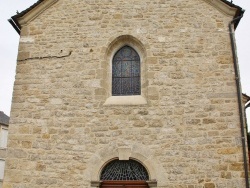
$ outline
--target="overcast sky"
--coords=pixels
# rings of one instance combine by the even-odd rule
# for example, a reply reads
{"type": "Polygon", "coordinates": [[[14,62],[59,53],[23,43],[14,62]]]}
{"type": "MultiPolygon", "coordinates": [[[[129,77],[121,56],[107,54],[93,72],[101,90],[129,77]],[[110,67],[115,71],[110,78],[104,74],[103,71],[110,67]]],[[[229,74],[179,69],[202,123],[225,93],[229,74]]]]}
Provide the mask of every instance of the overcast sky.
{"type": "MultiPolygon", "coordinates": [[[[11,101],[12,96],[13,86],[15,75],[16,62],[17,52],[19,40],[19,36],[12,26],[11,26],[7,20],[12,16],[15,15],[17,10],[20,12],[35,3],[38,0],[0,0],[0,111],[4,111],[5,114],[10,115],[11,101]]],[[[249,84],[250,76],[250,18],[250,0],[233,0],[233,3],[241,7],[246,10],[246,11],[237,28],[236,33],[237,46],[241,79],[242,88],[242,92],[250,95],[250,82],[249,84]]],[[[250,107],[247,111],[249,121],[250,119],[250,107]]]]}

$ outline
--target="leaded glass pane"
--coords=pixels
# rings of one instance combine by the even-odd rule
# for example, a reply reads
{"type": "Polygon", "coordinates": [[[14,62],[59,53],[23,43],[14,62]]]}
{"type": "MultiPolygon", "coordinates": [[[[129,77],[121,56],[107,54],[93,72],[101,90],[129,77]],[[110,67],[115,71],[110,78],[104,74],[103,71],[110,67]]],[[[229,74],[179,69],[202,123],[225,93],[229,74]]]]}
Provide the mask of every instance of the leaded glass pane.
{"type": "Polygon", "coordinates": [[[122,78],[122,87],[121,94],[128,95],[132,95],[133,93],[132,94],[131,83],[131,78],[122,78]]]}
{"type": "Polygon", "coordinates": [[[112,74],[113,77],[121,77],[122,75],[122,65],[121,61],[117,61],[116,64],[113,64],[112,69],[113,69],[112,74]]]}
{"type": "Polygon", "coordinates": [[[121,78],[113,78],[112,81],[113,85],[112,83],[112,90],[115,91],[121,91],[122,85],[121,79],[122,80],[121,78]]]}
{"type": "Polygon", "coordinates": [[[135,78],[131,78],[133,79],[132,84],[133,84],[132,87],[136,89],[134,90],[140,90],[140,78],[137,77],[133,77],[135,78]]]}
{"type": "Polygon", "coordinates": [[[112,94],[115,95],[140,95],[140,58],[136,51],[132,48],[128,46],[124,46],[116,53],[113,59],[112,66],[112,94]]]}
{"type": "Polygon", "coordinates": [[[121,73],[122,71],[122,77],[131,77],[131,63],[133,62],[129,61],[123,61],[122,64],[122,68],[121,73]]]}
{"type": "Polygon", "coordinates": [[[140,77],[140,69],[136,68],[139,67],[140,67],[140,62],[138,61],[134,61],[131,66],[132,66],[132,76],[135,77],[140,77]]]}
{"type": "Polygon", "coordinates": [[[136,161],[132,160],[124,161],[119,160],[115,160],[111,162],[106,165],[101,173],[101,180],[141,180],[145,181],[150,179],[149,178],[147,171],[143,165],[136,161]]]}

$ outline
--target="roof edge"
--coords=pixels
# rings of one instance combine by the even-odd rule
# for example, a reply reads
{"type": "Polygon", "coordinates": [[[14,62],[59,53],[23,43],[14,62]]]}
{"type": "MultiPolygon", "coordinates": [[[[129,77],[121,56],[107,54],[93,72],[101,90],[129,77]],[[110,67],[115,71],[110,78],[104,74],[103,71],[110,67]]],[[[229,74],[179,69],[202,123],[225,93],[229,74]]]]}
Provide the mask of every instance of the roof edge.
{"type": "MultiPolygon", "coordinates": [[[[60,0],[38,0],[37,2],[25,10],[13,16],[9,20],[10,23],[19,34],[20,34],[21,29],[23,27],[21,26],[26,24],[34,19],[44,11],[48,8],[60,0]]],[[[241,15],[243,15],[244,11],[242,8],[226,0],[203,0],[217,9],[223,12],[225,15],[232,16],[235,18],[241,15]]],[[[238,25],[240,21],[239,19],[236,23],[235,21],[234,27],[236,30],[237,25],[238,25]]]]}
{"type": "Polygon", "coordinates": [[[9,125],[5,123],[0,123],[1,126],[4,126],[9,127],[9,125]]]}
{"type": "Polygon", "coordinates": [[[250,101],[250,96],[249,96],[246,94],[242,93],[243,99],[243,103],[246,104],[250,101]]]}
{"type": "MultiPolygon", "coordinates": [[[[244,10],[240,7],[226,0],[203,0],[206,2],[211,5],[217,9],[221,11],[226,15],[231,16],[234,18],[241,16],[244,14],[244,10]]],[[[240,18],[238,21],[234,23],[234,29],[235,27],[235,30],[238,25],[240,21],[240,18]]]]}
{"type": "Polygon", "coordinates": [[[232,6],[231,5],[230,7],[228,3],[230,2],[227,3],[223,0],[204,0],[205,2],[209,3],[209,4],[223,12],[225,14],[229,16],[235,16],[236,12],[237,12],[237,8],[232,6]]]}
{"type": "Polygon", "coordinates": [[[30,7],[20,13],[13,16],[9,20],[9,21],[14,28],[18,33],[18,29],[20,31],[23,25],[25,25],[34,19],[47,9],[54,4],[60,0],[39,0],[38,2],[34,4],[30,7]]]}
{"type": "Polygon", "coordinates": [[[2,111],[0,111],[0,125],[4,125],[8,126],[10,118],[8,115],[7,115],[2,111]]]}
{"type": "Polygon", "coordinates": [[[9,22],[17,32],[20,36],[20,31],[21,33],[20,28],[18,25],[16,25],[15,21],[11,18],[7,20],[9,21],[9,22]]]}

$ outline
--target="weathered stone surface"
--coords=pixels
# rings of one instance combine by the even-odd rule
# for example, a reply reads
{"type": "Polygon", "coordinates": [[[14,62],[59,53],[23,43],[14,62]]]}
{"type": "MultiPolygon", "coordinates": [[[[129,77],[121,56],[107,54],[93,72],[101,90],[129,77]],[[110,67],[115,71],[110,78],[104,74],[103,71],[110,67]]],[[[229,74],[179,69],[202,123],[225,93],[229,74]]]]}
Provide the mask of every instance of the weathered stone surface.
{"type": "Polygon", "coordinates": [[[232,178],[231,173],[232,172],[221,172],[221,178],[231,179],[232,178]]]}
{"type": "Polygon", "coordinates": [[[116,158],[126,159],[131,158],[138,160],[147,167],[151,179],[157,180],[157,187],[166,188],[244,188],[241,140],[237,99],[231,49],[228,33],[228,24],[233,17],[229,16],[202,0],[133,0],[60,0],[24,26],[21,35],[11,116],[4,188],[43,188],[90,187],[90,182],[99,180],[101,169],[109,161],[116,158]],[[138,51],[141,59],[141,97],[145,102],[137,104],[125,96],[119,105],[116,101],[108,106],[103,104],[111,97],[112,59],[117,50],[124,45],[129,45],[138,51]],[[119,148],[124,148],[119,155],[119,148]]]}
{"type": "Polygon", "coordinates": [[[205,184],[204,188],[215,188],[215,184],[213,183],[205,183],[205,184]]]}

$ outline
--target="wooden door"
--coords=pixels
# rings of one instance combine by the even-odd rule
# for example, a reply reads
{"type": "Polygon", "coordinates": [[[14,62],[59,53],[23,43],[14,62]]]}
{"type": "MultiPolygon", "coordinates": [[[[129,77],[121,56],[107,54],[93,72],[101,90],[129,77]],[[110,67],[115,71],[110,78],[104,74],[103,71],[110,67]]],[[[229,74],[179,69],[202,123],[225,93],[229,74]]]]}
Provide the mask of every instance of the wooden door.
{"type": "Polygon", "coordinates": [[[101,188],[149,188],[149,187],[146,181],[103,181],[101,184],[101,188]]]}

